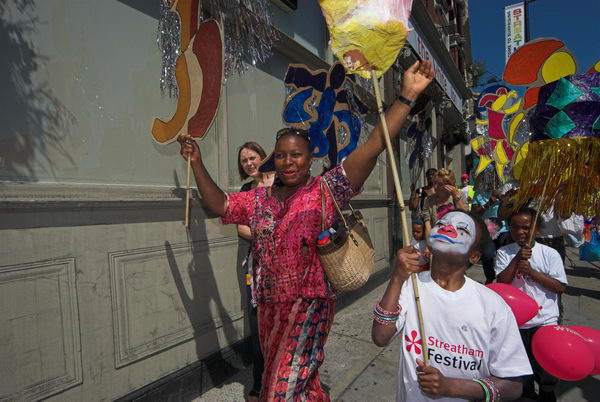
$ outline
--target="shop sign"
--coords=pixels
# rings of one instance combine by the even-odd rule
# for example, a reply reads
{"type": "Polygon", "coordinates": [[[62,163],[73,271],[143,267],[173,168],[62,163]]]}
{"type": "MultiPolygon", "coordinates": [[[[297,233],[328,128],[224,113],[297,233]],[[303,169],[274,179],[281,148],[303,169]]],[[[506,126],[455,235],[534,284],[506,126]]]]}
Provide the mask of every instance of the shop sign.
{"type": "Polygon", "coordinates": [[[505,7],[505,58],[507,63],[512,54],[521,46],[525,43],[525,31],[526,27],[525,12],[525,4],[523,2],[511,5],[505,7]]]}
{"type": "Polygon", "coordinates": [[[409,33],[407,41],[422,60],[430,60],[435,73],[435,79],[445,93],[461,114],[463,111],[463,101],[458,91],[451,82],[448,77],[448,75],[441,65],[428,45],[419,34],[414,26],[409,21],[409,25],[412,30],[409,33]]]}

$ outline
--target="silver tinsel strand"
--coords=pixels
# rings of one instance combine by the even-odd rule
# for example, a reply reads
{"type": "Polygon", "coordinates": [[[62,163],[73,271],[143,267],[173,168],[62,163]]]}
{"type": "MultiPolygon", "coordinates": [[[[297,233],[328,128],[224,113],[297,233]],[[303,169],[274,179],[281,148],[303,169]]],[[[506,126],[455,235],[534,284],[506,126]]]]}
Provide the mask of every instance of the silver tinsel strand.
{"type": "Polygon", "coordinates": [[[177,59],[181,53],[180,46],[180,22],[177,13],[170,11],[170,0],[160,0],[161,8],[161,15],[159,20],[156,38],[158,47],[161,52],[162,62],[160,85],[161,92],[164,97],[166,91],[171,99],[178,97],[178,88],[175,75],[175,68],[177,59]]]}
{"type": "Polygon", "coordinates": [[[258,64],[265,62],[272,54],[272,47],[279,38],[278,31],[272,26],[271,17],[270,2],[266,0],[206,0],[202,1],[204,16],[208,15],[221,21],[224,30],[225,50],[225,76],[230,77],[234,74],[242,74],[258,64]]]}

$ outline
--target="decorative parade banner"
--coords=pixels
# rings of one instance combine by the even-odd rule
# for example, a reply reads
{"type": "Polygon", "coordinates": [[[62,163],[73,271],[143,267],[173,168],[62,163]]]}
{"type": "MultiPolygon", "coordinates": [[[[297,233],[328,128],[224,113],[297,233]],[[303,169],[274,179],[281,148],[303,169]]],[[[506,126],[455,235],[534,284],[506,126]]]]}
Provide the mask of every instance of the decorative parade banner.
{"type": "MultiPolygon", "coordinates": [[[[362,127],[362,120],[368,109],[357,96],[353,93],[351,79],[346,76],[344,66],[339,62],[335,62],[328,71],[324,69],[312,70],[304,64],[290,64],[284,79],[284,85],[288,94],[284,101],[282,113],[283,123],[287,126],[304,130],[308,133],[314,158],[327,160],[327,167],[332,168],[338,165],[357,147],[362,127]]],[[[275,170],[274,156],[272,152],[265,160],[260,167],[260,172],[271,172],[275,170]]]]}
{"type": "Polygon", "coordinates": [[[526,22],[525,15],[525,6],[524,2],[511,5],[505,7],[505,61],[507,63],[513,53],[521,46],[525,43],[526,22]]]}

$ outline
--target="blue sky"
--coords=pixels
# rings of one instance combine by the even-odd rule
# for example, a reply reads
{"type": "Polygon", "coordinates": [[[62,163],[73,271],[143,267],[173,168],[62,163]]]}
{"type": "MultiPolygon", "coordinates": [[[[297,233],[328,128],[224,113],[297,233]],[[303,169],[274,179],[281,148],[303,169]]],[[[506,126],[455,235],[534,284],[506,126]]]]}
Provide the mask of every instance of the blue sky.
{"type": "MultiPolygon", "coordinates": [[[[578,64],[578,72],[583,72],[590,68],[594,62],[600,59],[600,0],[538,0],[529,4],[530,38],[553,37],[562,40],[573,54],[578,64]]],[[[504,66],[504,16],[503,11],[505,6],[520,2],[515,0],[469,0],[469,7],[473,59],[485,61],[488,71],[501,79],[504,66]]]]}

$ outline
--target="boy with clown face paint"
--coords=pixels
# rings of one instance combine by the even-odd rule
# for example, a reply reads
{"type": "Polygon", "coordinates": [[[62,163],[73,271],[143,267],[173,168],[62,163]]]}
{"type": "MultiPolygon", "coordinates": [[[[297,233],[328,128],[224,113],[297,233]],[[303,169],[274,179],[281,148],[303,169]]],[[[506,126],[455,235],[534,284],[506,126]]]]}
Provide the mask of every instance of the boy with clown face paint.
{"type": "Polygon", "coordinates": [[[465,276],[466,270],[479,259],[489,237],[485,224],[478,217],[467,212],[456,210],[444,214],[433,226],[428,236],[427,243],[432,255],[430,270],[424,270],[419,263],[420,252],[410,246],[399,250],[390,281],[382,298],[375,308],[371,339],[379,346],[387,346],[397,333],[402,345],[397,384],[397,401],[427,401],[486,400],[514,400],[522,394],[521,377],[531,373],[531,367],[521,340],[514,315],[506,303],[493,291],[465,276]],[[408,279],[413,272],[417,277],[425,327],[425,340],[420,334],[414,294],[408,279]],[[429,366],[423,364],[425,353],[429,359],[429,366]]]}

